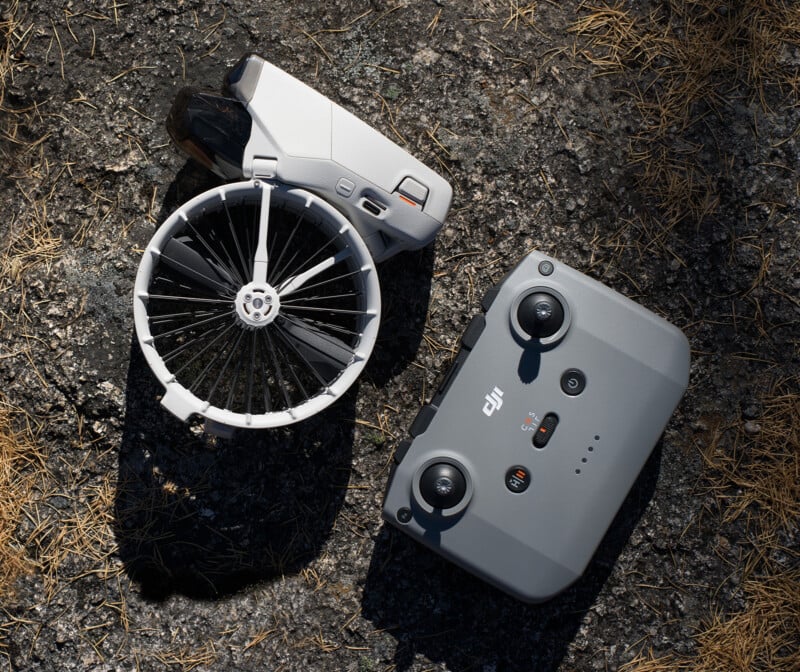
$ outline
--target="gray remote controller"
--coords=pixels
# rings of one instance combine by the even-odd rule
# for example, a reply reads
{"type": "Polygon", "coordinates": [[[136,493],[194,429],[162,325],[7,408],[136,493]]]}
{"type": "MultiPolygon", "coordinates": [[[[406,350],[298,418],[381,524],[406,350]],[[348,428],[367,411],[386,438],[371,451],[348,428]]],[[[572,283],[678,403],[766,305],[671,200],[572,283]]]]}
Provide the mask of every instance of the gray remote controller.
{"type": "Polygon", "coordinates": [[[420,410],[409,431],[412,438],[399,444],[383,507],[383,518],[461,567],[525,602],[549,600],[580,577],[663,431],[688,384],[690,354],[687,339],[679,329],[629,299],[565,265],[533,251],[482,299],[483,314],[475,316],[462,336],[460,351],[431,401],[420,410]]]}

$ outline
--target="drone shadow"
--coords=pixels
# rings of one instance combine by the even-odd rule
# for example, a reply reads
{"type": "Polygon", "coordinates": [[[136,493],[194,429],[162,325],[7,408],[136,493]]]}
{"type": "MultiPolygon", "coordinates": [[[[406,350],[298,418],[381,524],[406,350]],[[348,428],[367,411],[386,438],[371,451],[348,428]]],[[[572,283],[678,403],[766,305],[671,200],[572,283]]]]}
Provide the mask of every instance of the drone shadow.
{"type": "Polygon", "coordinates": [[[515,672],[552,672],[557,670],[582,621],[608,579],[618,558],[654,493],[660,468],[661,446],[659,442],[624,502],[582,578],[554,599],[538,605],[525,605],[458,568],[389,525],[384,524],[375,547],[362,599],[362,613],[376,628],[389,630],[397,641],[393,662],[399,672],[411,669],[416,655],[422,654],[431,661],[442,662],[451,670],[493,669],[515,672]]]}
{"type": "Polygon", "coordinates": [[[181,168],[169,186],[162,200],[157,219],[160,223],[164,222],[170,214],[182,204],[203,192],[224,183],[222,179],[192,160],[188,160],[181,168]]]}
{"type": "Polygon", "coordinates": [[[416,357],[422,340],[429,303],[434,260],[434,249],[432,244],[422,249],[411,252],[402,252],[383,262],[377,267],[381,291],[381,322],[374,350],[364,373],[378,387],[384,386],[416,357]]]}
{"type": "Polygon", "coordinates": [[[163,599],[175,592],[197,598],[215,598],[236,592],[247,585],[297,572],[318,554],[329,535],[345,494],[349,475],[353,441],[355,386],[338,402],[313,418],[278,430],[237,430],[232,439],[219,439],[202,434],[199,427],[179,421],[162,408],[158,400],[163,389],[150,372],[137,342],[133,342],[128,376],[126,415],[120,452],[115,514],[115,531],[121,559],[129,576],[140,584],[142,593],[152,599],[163,599]]]}
{"type": "MultiPolygon", "coordinates": [[[[267,430],[237,430],[231,439],[220,439],[203,434],[198,424],[183,423],[164,410],[158,402],[164,390],[152,374],[134,336],[127,377],[125,418],[120,448],[114,526],[120,556],[127,574],[140,585],[142,594],[157,601],[176,593],[199,599],[224,597],[252,584],[298,572],[321,552],[344,500],[351,468],[358,383],[324,412],[289,427],[267,430]]],[[[374,381],[387,381],[413,358],[421,341],[429,291],[432,249],[393,259],[388,264],[388,325],[382,321],[378,346],[369,370],[374,381]],[[392,339],[390,330],[408,324],[401,343],[392,339]],[[392,282],[394,275],[402,275],[402,288],[392,282]]],[[[170,186],[161,204],[159,220],[163,220],[180,204],[221,181],[188,161],[170,186]]]]}

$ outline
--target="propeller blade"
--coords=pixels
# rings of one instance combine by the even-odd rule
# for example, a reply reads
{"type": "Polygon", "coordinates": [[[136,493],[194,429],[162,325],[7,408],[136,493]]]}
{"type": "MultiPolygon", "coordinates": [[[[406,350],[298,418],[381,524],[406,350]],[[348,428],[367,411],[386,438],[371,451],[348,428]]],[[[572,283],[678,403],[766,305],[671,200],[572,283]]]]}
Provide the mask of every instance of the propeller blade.
{"type": "Polygon", "coordinates": [[[279,318],[279,325],[285,336],[289,339],[300,355],[324,380],[330,382],[342,372],[353,360],[355,354],[353,348],[340,339],[309,324],[300,318],[293,316],[289,318],[284,315],[279,318]]]}
{"type": "Polygon", "coordinates": [[[161,251],[161,260],[169,267],[209,289],[218,292],[229,293],[236,290],[236,285],[228,272],[214,261],[205,257],[191,247],[183,240],[176,238],[171,238],[161,251]]]}

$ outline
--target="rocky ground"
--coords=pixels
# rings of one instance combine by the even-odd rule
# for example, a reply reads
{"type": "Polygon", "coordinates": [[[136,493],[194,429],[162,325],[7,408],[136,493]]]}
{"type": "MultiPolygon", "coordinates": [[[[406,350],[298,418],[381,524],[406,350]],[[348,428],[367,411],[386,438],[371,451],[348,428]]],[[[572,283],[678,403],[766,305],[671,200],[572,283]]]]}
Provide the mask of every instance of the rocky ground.
{"type": "Polygon", "coordinates": [[[264,3],[151,0],[142,3],[3,1],[2,196],[6,214],[0,225],[0,426],[3,436],[0,511],[0,670],[549,670],[798,669],[800,582],[798,556],[798,319],[800,10],[790,2],[687,0],[604,3],[480,1],[264,3]],[[157,402],[162,390],[144,362],[133,332],[132,287],[142,249],[166,214],[214,180],[172,147],[162,122],[177,90],[185,84],[217,89],[228,67],[250,50],[258,52],[366,120],[447,177],[455,189],[452,213],[433,247],[393,258],[380,267],[384,311],[378,345],[364,374],[348,395],[322,414],[285,430],[241,432],[231,441],[214,438],[169,416],[157,402]],[[550,603],[526,607],[469,576],[381,523],[380,506],[393,450],[438,380],[484,293],[528,250],[540,249],[628,295],[682,328],[693,346],[690,388],[583,579],[550,603]]]}

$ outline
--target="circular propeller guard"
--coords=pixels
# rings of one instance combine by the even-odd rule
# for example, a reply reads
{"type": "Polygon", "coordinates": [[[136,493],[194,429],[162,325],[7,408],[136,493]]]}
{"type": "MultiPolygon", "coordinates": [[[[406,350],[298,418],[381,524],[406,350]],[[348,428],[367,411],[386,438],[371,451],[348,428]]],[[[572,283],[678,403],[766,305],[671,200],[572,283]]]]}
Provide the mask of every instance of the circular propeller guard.
{"type": "Polygon", "coordinates": [[[320,198],[304,190],[258,180],[223,185],[200,194],[173,213],[151,239],[141,261],[134,288],[134,314],[137,336],[151,370],[166,388],[162,404],[184,421],[194,414],[229,427],[267,428],[288,425],[317,413],[339,398],[359,376],[374,346],[380,317],[380,293],[375,265],[362,238],[342,214],[320,198]]]}

